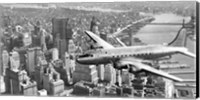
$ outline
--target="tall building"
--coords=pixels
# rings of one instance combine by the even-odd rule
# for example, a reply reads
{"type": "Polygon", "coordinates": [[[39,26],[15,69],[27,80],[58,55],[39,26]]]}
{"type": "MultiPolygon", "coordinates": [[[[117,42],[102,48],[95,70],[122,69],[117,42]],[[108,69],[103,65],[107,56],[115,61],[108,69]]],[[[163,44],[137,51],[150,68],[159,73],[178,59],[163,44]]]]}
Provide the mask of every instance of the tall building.
{"type": "Polygon", "coordinates": [[[175,90],[174,86],[174,82],[173,81],[168,79],[164,79],[165,81],[165,98],[173,98],[174,96],[175,91],[173,90],[175,90]]]}
{"type": "Polygon", "coordinates": [[[30,34],[31,33],[24,33],[23,36],[23,42],[24,46],[28,46],[32,44],[32,38],[30,34]]]}
{"type": "Polygon", "coordinates": [[[107,41],[107,34],[105,32],[101,32],[100,36],[103,40],[107,41]]]}
{"type": "Polygon", "coordinates": [[[117,78],[116,81],[118,84],[118,86],[122,86],[122,78],[121,71],[120,70],[116,70],[116,74],[117,72],[116,77],[117,78]]]}
{"type": "MultiPolygon", "coordinates": [[[[0,70],[0,75],[3,75],[3,60],[2,62],[3,56],[3,52],[2,54],[3,50],[2,47],[3,49],[3,45],[0,40],[0,67],[1,65],[0,70]]],[[[1,36],[1,35],[0,34],[0,36],[1,36]]]]}
{"type": "Polygon", "coordinates": [[[3,51],[2,47],[3,49],[3,45],[0,41],[0,55],[1,53],[0,58],[0,94],[5,92],[6,90],[4,79],[5,73],[6,75],[6,70],[5,63],[7,67],[8,66],[9,56],[7,51],[3,51]],[[2,60],[4,59],[7,61],[2,60]]]}
{"type": "Polygon", "coordinates": [[[92,32],[99,36],[100,36],[99,27],[95,25],[96,26],[93,26],[92,32]]]}
{"type": "Polygon", "coordinates": [[[70,59],[70,56],[66,51],[65,55],[65,59],[64,63],[65,69],[67,73],[67,77],[69,81],[72,77],[72,73],[74,72],[75,68],[75,62],[72,62],[74,61],[70,59]]]}
{"type": "Polygon", "coordinates": [[[53,48],[52,51],[52,60],[54,61],[59,59],[59,52],[57,48],[53,48]]]}
{"type": "Polygon", "coordinates": [[[109,64],[105,66],[104,79],[104,80],[109,82],[110,84],[114,84],[116,81],[116,72],[112,65],[110,64],[109,64]]]}
{"type": "Polygon", "coordinates": [[[70,59],[70,55],[66,52],[65,53],[65,60],[64,61],[65,69],[69,72],[71,65],[70,59]]]}
{"type": "Polygon", "coordinates": [[[97,65],[97,69],[99,80],[102,80],[100,81],[104,80],[104,74],[105,70],[104,69],[104,65],[97,65]]]}
{"type": "Polygon", "coordinates": [[[128,70],[123,70],[122,73],[122,77],[121,75],[122,79],[122,83],[126,84],[127,85],[131,86],[131,82],[133,78],[133,74],[129,73],[128,70]]]}
{"type": "Polygon", "coordinates": [[[36,56],[35,51],[34,49],[36,48],[29,48],[27,51],[27,60],[26,69],[28,72],[28,74],[32,74],[30,73],[34,72],[34,69],[36,65],[36,61],[35,57],[36,59],[35,54],[36,56]]]}
{"type": "Polygon", "coordinates": [[[37,83],[37,87],[39,90],[43,88],[43,80],[44,68],[48,65],[39,65],[41,66],[36,66],[35,68],[35,72],[34,79],[37,83]]]}
{"type": "Polygon", "coordinates": [[[5,92],[6,90],[4,79],[4,77],[0,75],[0,94],[5,92]]]}
{"type": "Polygon", "coordinates": [[[47,61],[44,55],[44,52],[42,52],[41,48],[35,48],[35,62],[36,66],[47,65],[47,61]]]}
{"type": "Polygon", "coordinates": [[[12,71],[17,72],[19,71],[20,63],[20,57],[18,52],[13,51],[12,54],[12,56],[10,58],[10,67],[12,71]]]}
{"type": "Polygon", "coordinates": [[[65,53],[67,51],[68,43],[66,42],[69,42],[65,39],[60,39],[59,42],[59,59],[60,57],[63,61],[65,53]]]}
{"type": "Polygon", "coordinates": [[[72,77],[73,75],[73,81],[75,82],[82,81],[80,80],[91,82],[96,84],[98,81],[98,77],[96,67],[95,65],[83,65],[76,63],[75,72],[74,70],[72,77]]]}
{"type": "Polygon", "coordinates": [[[54,41],[55,42],[56,42],[57,47],[59,50],[59,56],[62,60],[63,59],[66,51],[68,52],[68,48],[69,40],[72,39],[72,35],[73,33],[71,23],[69,23],[69,20],[71,19],[67,18],[53,18],[52,21],[53,24],[52,27],[53,36],[56,37],[54,41]]]}
{"type": "Polygon", "coordinates": [[[6,68],[8,68],[9,56],[8,52],[5,50],[3,50],[2,54],[1,58],[2,56],[2,65],[1,63],[2,69],[1,67],[2,72],[1,70],[2,75],[5,75],[6,68]]]}
{"type": "Polygon", "coordinates": [[[76,47],[73,40],[71,39],[69,39],[68,49],[68,53],[72,55],[74,55],[75,51],[76,51],[76,47]]]}

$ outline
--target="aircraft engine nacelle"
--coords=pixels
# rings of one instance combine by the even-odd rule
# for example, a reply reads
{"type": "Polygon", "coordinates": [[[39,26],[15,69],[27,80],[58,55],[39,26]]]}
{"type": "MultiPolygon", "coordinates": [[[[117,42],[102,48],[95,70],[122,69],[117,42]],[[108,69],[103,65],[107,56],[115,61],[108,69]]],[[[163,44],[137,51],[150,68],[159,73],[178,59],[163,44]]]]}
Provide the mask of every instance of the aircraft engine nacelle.
{"type": "Polygon", "coordinates": [[[126,64],[124,64],[120,62],[115,62],[113,66],[114,68],[120,70],[129,68],[128,67],[128,65],[126,64]]]}
{"type": "Polygon", "coordinates": [[[128,69],[129,73],[136,74],[142,74],[143,77],[144,72],[146,76],[146,72],[135,66],[126,64],[126,63],[119,62],[115,62],[114,64],[114,68],[118,70],[127,69],[128,69]]]}
{"type": "Polygon", "coordinates": [[[130,65],[128,69],[129,72],[134,74],[137,73],[141,72],[141,69],[136,67],[137,66],[130,65]]]}
{"type": "Polygon", "coordinates": [[[142,76],[140,77],[144,76],[148,76],[148,72],[145,71],[138,68],[134,66],[131,66],[128,70],[128,72],[133,74],[137,76],[142,76]]]}

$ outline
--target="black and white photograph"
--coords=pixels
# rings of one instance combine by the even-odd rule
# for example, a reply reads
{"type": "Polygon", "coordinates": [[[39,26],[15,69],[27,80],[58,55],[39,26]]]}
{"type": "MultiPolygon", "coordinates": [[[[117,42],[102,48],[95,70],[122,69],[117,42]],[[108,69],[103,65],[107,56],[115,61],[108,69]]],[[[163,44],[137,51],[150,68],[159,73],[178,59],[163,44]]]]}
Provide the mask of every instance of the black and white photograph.
{"type": "Polygon", "coordinates": [[[110,98],[139,98],[143,99],[147,98],[156,99],[195,99],[197,96],[198,83],[197,82],[196,47],[196,25],[198,16],[197,11],[197,1],[191,1],[128,1],[92,2],[73,2],[73,0],[66,2],[50,2],[46,1],[45,3],[32,3],[22,2],[0,3],[0,97],[4,96],[63,97],[75,97],[110,98]]]}

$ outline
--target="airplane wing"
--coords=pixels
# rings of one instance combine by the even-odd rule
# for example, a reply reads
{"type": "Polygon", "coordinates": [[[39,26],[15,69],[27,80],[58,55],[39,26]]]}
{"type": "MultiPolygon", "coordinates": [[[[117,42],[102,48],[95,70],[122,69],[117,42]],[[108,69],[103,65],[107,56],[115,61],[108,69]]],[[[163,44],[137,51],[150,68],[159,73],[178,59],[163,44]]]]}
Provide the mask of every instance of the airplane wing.
{"type": "Polygon", "coordinates": [[[174,81],[182,82],[183,80],[182,79],[175,76],[169,74],[165,72],[154,68],[148,65],[142,63],[141,60],[140,60],[133,58],[123,58],[125,59],[121,59],[120,62],[122,62],[124,64],[134,65],[131,67],[135,67],[135,69],[144,70],[146,71],[157,75],[160,76],[170,79],[174,81]]]}
{"type": "Polygon", "coordinates": [[[114,37],[111,35],[110,34],[109,38],[112,39],[117,42],[123,47],[127,47],[126,44],[123,43],[118,37],[114,37]]]}
{"type": "Polygon", "coordinates": [[[126,43],[125,45],[120,39],[116,37],[116,40],[124,47],[126,47],[126,43]]]}
{"type": "Polygon", "coordinates": [[[95,34],[93,32],[89,31],[85,31],[85,32],[87,35],[87,37],[88,35],[90,39],[96,43],[97,43],[97,45],[104,48],[105,49],[115,48],[114,47],[114,46],[105,41],[95,34]]]}

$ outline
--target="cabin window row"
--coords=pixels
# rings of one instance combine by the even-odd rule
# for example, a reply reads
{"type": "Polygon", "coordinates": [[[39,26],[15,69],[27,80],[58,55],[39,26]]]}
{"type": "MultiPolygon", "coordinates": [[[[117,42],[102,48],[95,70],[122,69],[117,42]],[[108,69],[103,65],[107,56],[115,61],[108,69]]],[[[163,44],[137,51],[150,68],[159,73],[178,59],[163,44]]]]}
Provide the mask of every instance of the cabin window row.
{"type": "Polygon", "coordinates": [[[143,56],[152,55],[152,53],[144,53],[140,54],[131,54],[119,55],[115,55],[111,57],[118,57],[116,58],[120,57],[124,57],[137,56],[143,56]]]}

